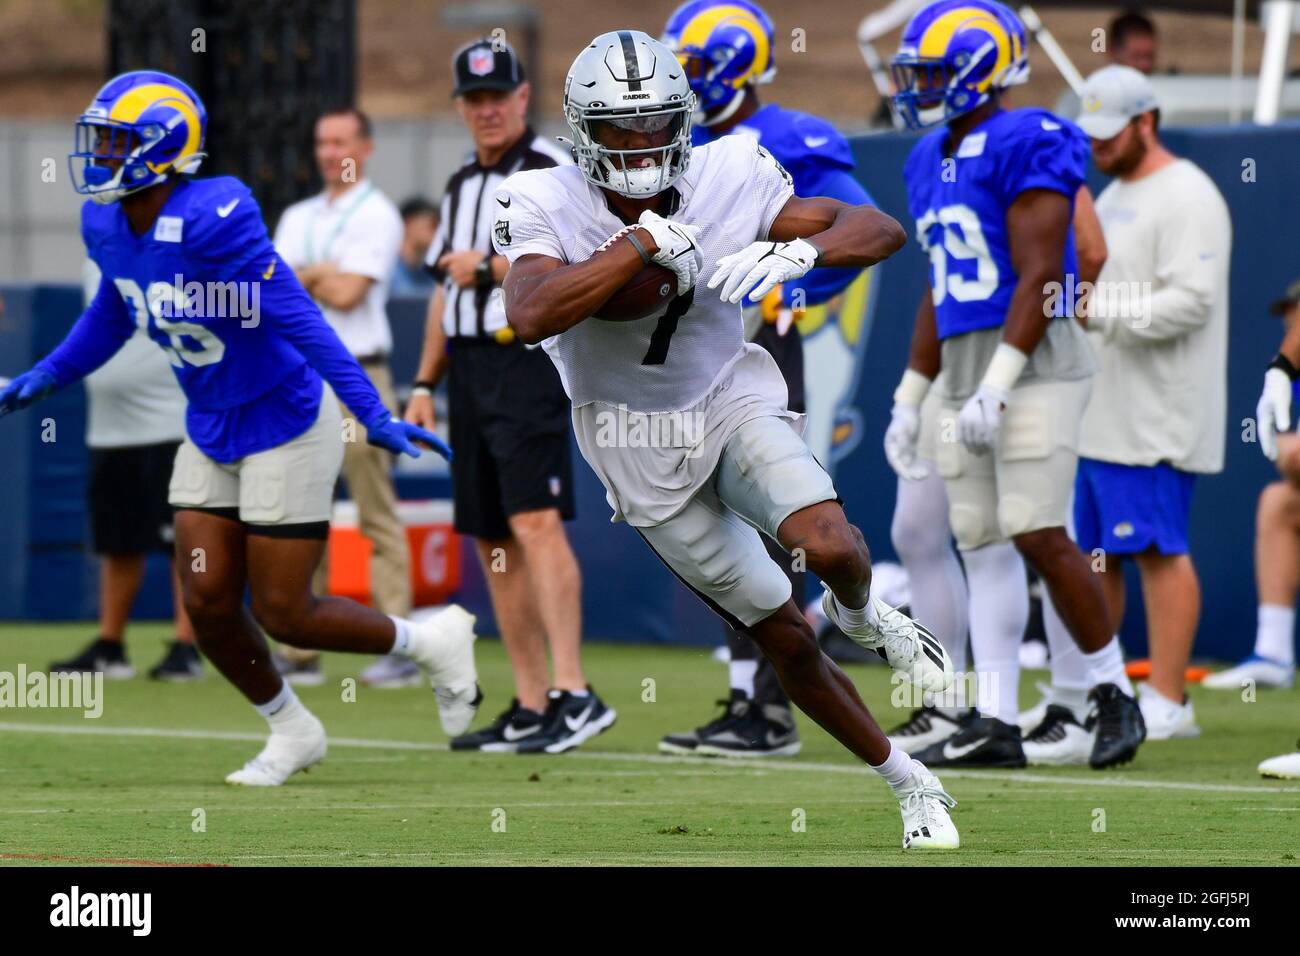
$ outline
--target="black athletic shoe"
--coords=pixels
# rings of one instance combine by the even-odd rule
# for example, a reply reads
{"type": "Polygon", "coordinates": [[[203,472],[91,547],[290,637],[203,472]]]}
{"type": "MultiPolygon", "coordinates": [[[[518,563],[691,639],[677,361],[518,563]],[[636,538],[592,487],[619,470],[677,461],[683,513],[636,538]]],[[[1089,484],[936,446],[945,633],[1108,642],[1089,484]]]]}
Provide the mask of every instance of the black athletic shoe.
{"type": "Polygon", "coordinates": [[[732,689],[729,699],[715,701],[716,705],[723,708],[722,713],[712,721],[691,731],[667,734],[658,744],[659,752],[671,754],[694,754],[701,738],[722,732],[734,722],[744,717],[748,710],[749,698],[742,690],[732,689]]]}
{"type": "Polygon", "coordinates": [[[955,767],[990,768],[994,767],[1017,768],[1026,766],[1019,727],[991,717],[978,716],[971,720],[956,734],[911,756],[928,767],[944,766],[955,767]]]}
{"type": "Polygon", "coordinates": [[[743,712],[739,713],[724,726],[709,733],[701,733],[695,753],[704,756],[760,758],[778,756],[792,756],[799,753],[801,745],[793,714],[788,708],[777,705],[757,705],[746,699],[737,709],[743,708],[743,712]]]}
{"type": "Polygon", "coordinates": [[[79,654],[66,660],[51,663],[49,670],[53,673],[102,672],[106,679],[117,680],[135,677],[135,671],[127,659],[122,642],[99,637],[93,641],[79,654]]]}
{"type": "Polygon", "coordinates": [[[450,742],[450,749],[461,751],[514,752],[522,741],[539,734],[543,726],[543,715],[532,710],[521,707],[516,697],[508,709],[502,713],[487,727],[455,737],[450,742]]]}
{"type": "Polygon", "coordinates": [[[1094,709],[1089,722],[1096,734],[1088,764],[1095,769],[1102,769],[1131,761],[1147,735],[1145,725],[1138,702],[1110,682],[1093,688],[1088,697],[1094,709]]]}
{"type": "Polygon", "coordinates": [[[616,712],[604,704],[588,684],[586,695],[576,695],[570,692],[552,689],[548,694],[548,704],[541,733],[519,744],[517,753],[538,753],[559,754],[575,748],[613,725],[617,717],[616,712]]]}
{"type": "Polygon", "coordinates": [[[175,681],[190,681],[202,677],[203,669],[201,657],[193,644],[174,640],[168,644],[166,653],[162,660],[149,671],[150,678],[158,680],[175,681]]]}

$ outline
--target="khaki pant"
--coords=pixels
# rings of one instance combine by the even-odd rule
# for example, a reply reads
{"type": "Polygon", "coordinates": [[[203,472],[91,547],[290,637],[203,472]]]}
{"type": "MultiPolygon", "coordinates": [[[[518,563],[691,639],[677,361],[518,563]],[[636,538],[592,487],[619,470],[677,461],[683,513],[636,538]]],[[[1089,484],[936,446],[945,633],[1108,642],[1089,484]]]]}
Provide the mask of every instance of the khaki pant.
{"type": "MultiPolygon", "coordinates": [[[[382,613],[403,617],[409,615],[412,603],[410,554],[405,530],[396,513],[396,497],[392,476],[393,456],[389,451],[367,444],[365,428],[339,402],[346,428],[349,422],[354,430],[354,440],[344,443],[342,474],[347,483],[349,494],[356,503],[361,533],[372,543],[371,584],[374,607],[382,613]]],[[[398,408],[390,369],[386,363],[366,363],[363,367],[387,408],[396,415],[398,408]]],[[[328,593],[328,558],[326,554],[313,579],[313,590],[317,595],[328,593]]],[[[318,656],[317,651],[304,651],[281,645],[280,654],[293,661],[308,661],[318,656]]]]}

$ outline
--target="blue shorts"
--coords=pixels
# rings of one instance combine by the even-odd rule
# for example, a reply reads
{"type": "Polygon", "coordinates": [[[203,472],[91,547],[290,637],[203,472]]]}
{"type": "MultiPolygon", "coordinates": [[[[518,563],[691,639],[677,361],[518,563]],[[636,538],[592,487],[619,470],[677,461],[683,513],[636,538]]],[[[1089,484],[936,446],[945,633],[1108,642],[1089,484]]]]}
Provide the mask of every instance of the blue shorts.
{"type": "Polygon", "coordinates": [[[1112,554],[1137,554],[1152,548],[1165,555],[1185,554],[1189,550],[1187,533],[1191,503],[1196,476],[1165,463],[1149,466],[1134,466],[1100,461],[1080,457],[1076,482],[1074,509],[1076,539],[1082,550],[1090,552],[1098,548],[1112,554]]]}

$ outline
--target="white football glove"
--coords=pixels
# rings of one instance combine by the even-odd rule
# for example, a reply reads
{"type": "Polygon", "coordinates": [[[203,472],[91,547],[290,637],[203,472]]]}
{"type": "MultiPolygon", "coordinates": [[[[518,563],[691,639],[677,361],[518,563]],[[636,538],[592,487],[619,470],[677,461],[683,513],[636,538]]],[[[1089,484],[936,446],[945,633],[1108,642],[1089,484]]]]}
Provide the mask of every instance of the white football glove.
{"type": "Polygon", "coordinates": [[[1010,395],[1007,391],[986,383],[981,383],[976,392],[963,406],[958,417],[958,434],[963,445],[973,454],[983,454],[996,448],[1005,407],[1010,395]]]}
{"type": "Polygon", "coordinates": [[[677,294],[682,295],[695,286],[702,265],[702,256],[698,247],[699,227],[676,223],[645,209],[638,220],[638,225],[652,235],[658,251],[652,256],[652,261],[673,271],[677,277],[677,294]]]}
{"type": "Polygon", "coordinates": [[[901,479],[920,480],[928,475],[930,469],[917,461],[917,449],[920,427],[919,408],[914,405],[895,403],[891,411],[891,419],[884,436],[884,450],[888,463],[901,479]]]}
{"type": "Polygon", "coordinates": [[[790,242],[755,242],[738,252],[718,260],[716,271],[708,283],[708,288],[713,289],[726,282],[720,294],[724,302],[739,303],[747,295],[750,302],[759,302],[775,285],[801,277],[813,268],[820,254],[817,248],[803,239],[797,239],[790,242]]]}
{"type": "Polygon", "coordinates": [[[1276,367],[1271,367],[1265,372],[1263,389],[1257,405],[1256,417],[1259,441],[1263,452],[1269,460],[1275,461],[1278,453],[1277,442],[1277,433],[1287,431],[1291,424],[1291,408],[1292,382],[1286,372],[1276,367]]]}

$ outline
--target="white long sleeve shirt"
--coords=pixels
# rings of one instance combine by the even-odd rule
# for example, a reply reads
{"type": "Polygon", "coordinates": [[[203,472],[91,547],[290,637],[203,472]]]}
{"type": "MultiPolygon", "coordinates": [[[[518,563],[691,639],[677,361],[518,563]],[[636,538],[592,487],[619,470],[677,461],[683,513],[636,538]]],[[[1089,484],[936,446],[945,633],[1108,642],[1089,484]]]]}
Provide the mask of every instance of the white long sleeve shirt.
{"type": "Polygon", "coordinates": [[[1112,181],[1096,202],[1109,254],[1090,300],[1088,325],[1099,368],[1081,430],[1080,453],[1089,458],[1130,465],[1151,465],[1165,461],[1184,471],[1211,474],[1222,470],[1226,429],[1226,374],[1231,221],[1225,201],[1209,177],[1190,161],[1181,159],[1135,182],[1112,181]]]}

